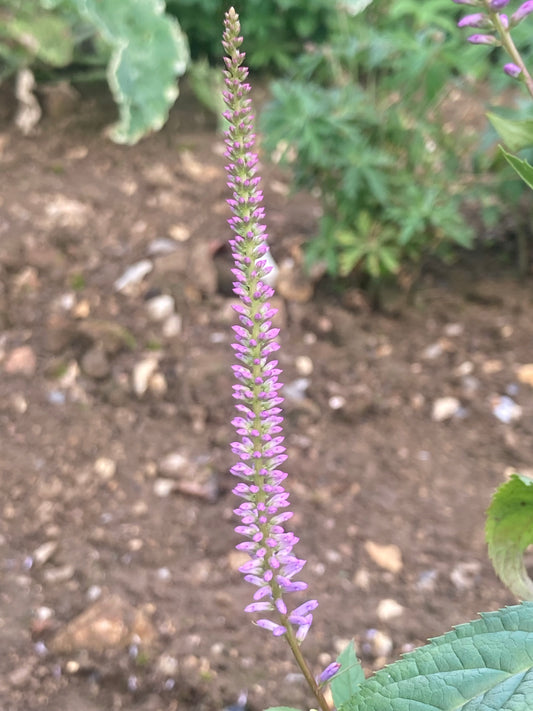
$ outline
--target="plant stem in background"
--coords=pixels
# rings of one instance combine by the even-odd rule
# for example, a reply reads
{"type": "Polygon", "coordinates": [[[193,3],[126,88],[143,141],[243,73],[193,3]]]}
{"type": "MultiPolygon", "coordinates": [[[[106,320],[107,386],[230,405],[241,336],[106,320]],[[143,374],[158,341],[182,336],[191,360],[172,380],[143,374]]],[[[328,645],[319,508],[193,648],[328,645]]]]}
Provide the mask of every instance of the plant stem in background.
{"type": "Polygon", "coordinates": [[[234,512],[241,520],[235,531],[247,539],[236,547],[248,553],[251,559],[239,568],[247,581],[256,587],[252,603],[245,608],[247,612],[264,614],[255,624],[270,631],[276,636],[284,636],[321,709],[331,710],[300,649],[313,620],[312,612],[318,605],[317,600],[310,600],[289,611],[285,599],[289,593],[306,590],[308,584],[293,580],[307,562],[292,554],[298,538],[283,526],[293,515],[289,510],[289,496],[282,485],[287,474],[279,469],[287,457],[283,443],[280,388],[278,362],[270,357],[279,347],[276,339],[280,330],[271,326],[276,310],[269,302],[275,292],[268,283],[269,273],[267,235],[263,223],[262,193],[258,186],[261,178],[255,174],[258,160],[254,148],[253,117],[251,113],[250,85],[246,82],[248,71],[243,65],[245,54],[239,51],[242,40],[238,15],[232,7],[226,14],[223,41],[226,57],[224,100],[227,106],[224,116],[231,126],[225,134],[228,184],[233,193],[228,202],[234,215],[228,220],[235,236],[230,240],[234,261],[234,292],[240,303],[235,307],[240,323],[234,329],[236,340],[234,347],[239,364],[232,366],[238,384],[233,386],[239,415],[232,421],[240,440],[232,444],[232,450],[240,460],[230,471],[241,480],[232,491],[243,501],[234,512]]]}

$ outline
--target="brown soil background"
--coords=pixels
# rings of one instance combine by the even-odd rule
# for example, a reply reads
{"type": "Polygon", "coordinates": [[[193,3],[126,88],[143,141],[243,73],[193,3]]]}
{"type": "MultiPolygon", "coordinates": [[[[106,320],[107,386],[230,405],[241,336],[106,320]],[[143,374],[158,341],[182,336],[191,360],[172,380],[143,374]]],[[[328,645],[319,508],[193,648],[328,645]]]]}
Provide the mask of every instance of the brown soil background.
{"type": "MultiPolygon", "coordinates": [[[[88,96],[69,111],[50,110],[33,137],[23,137],[13,128],[8,107],[0,119],[0,633],[0,707],[5,711],[216,710],[234,702],[245,689],[251,711],[282,703],[306,708],[312,703],[283,643],[253,626],[242,610],[252,595],[236,570],[231,466],[231,301],[222,246],[227,237],[222,144],[207,116],[191,104],[181,100],[164,130],[132,148],[115,146],[102,135],[113,110],[98,96],[88,96]],[[173,295],[182,330],[168,337],[147,315],[146,299],[161,293],[173,295]],[[113,283],[134,263],[149,258],[155,269],[128,293],[117,292],[113,283]],[[136,365],[156,358],[155,377],[146,393],[136,396],[131,381],[136,365]],[[179,453],[187,461],[169,492],[160,490],[168,454],[179,453]],[[66,626],[96,603],[89,633],[66,626]],[[154,240],[175,238],[175,252],[152,255],[154,240]]],[[[311,298],[281,299],[283,381],[289,385],[313,368],[303,400],[287,399],[286,426],[294,522],[312,596],[321,602],[304,648],[318,673],[353,636],[367,671],[482,611],[514,602],[492,571],[484,543],[483,522],[490,496],[509,468],[530,469],[533,440],[533,388],[517,380],[517,367],[532,362],[531,284],[477,256],[463,266],[425,276],[411,305],[399,303],[382,314],[371,313],[359,292],[336,293],[319,286],[311,298]],[[523,416],[511,424],[500,423],[491,410],[496,399],[510,391],[523,416]],[[431,417],[434,400],[449,396],[459,398],[463,416],[436,423],[431,417]],[[390,599],[402,606],[401,615],[386,619],[379,604],[390,599]],[[397,546],[379,563],[373,546],[397,546]],[[340,410],[329,406],[334,396],[345,398],[340,410]]],[[[288,196],[286,176],[266,164],[263,169],[268,223],[275,260],[298,257],[301,244],[314,233],[319,206],[308,196],[288,196]]]]}

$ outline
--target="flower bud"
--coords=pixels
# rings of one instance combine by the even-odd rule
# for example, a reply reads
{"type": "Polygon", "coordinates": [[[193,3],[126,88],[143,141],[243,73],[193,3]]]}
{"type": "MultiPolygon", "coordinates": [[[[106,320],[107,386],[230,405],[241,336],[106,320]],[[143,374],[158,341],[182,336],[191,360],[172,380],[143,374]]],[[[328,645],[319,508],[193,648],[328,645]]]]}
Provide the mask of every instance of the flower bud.
{"type": "Polygon", "coordinates": [[[528,0],[522,4],[510,18],[510,26],[514,27],[520,22],[528,15],[533,12],[533,0],[528,0]]]}
{"type": "Polygon", "coordinates": [[[488,16],[483,13],[476,13],[467,15],[460,20],[457,24],[458,28],[467,27],[486,28],[493,27],[493,23],[491,21],[488,16]]]}
{"type": "Polygon", "coordinates": [[[326,667],[317,678],[316,680],[319,685],[322,685],[331,680],[340,669],[341,668],[341,664],[337,662],[333,662],[326,667]]]}
{"type": "Polygon", "coordinates": [[[505,73],[511,77],[513,78],[517,78],[521,75],[522,71],[522,69],[517,65],[513,63],[506,63],[503,68],[505,73]]]}
{"type": "Polygon", "coordinates": [[[468,37],[468,41],[474,44],[483,44],[495,46],[499,46],[501,44],[498,39],[491,35],[476,34],[468,37]]]}

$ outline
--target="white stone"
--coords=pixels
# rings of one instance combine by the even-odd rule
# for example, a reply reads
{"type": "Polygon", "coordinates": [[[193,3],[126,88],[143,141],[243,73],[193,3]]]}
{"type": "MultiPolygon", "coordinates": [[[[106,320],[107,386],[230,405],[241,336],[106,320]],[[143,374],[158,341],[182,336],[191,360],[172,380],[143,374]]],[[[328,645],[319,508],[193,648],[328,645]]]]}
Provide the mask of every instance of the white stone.
{"type": "Polygon", "coordinates": [[[58,541],[49,541],[44,543],[34,550],[33,555],[34,562],[38,566],[42,566],[53,556],[57,549],[58,545],[58,541]]]}
{"type": "Polygon", "coordinates": [[[174,489],[176,485],[175,481],[171,479],[162,478],[158,478],[154,483],[153,492],[154,490],[155,495],[161,498],[167,498],[174,489]]]}
{"type": "Polygon", "coordinates": [[[129,287],[140,283],[145,276],[151,272],[153,268],[153,264],[150,260],[144,259],[130,266],[126,270],[114,283],[114,287],[116,291],[121,292],[125,290],[129,287]]]}
{"type": "Polygon", "coordinates": [[[185,456],[178,452],[172,452],[164,457],[159,464],[159,471],[166,476],[174,476],[182,472],[189,462],[189,461],[185,456]]]}
{"type": "Polygon", "coordinates": [[[116,463],[112,459],[105,457],[100,457],[95,461],[94,466],[94,471],[99,477],[105,481],[112,479],[115,475],[116,471],[116,463]]]}
{"type": "Polygon", "coordinates": [[[146,302],[145,306],[148,316],[152,321],[157,322],[163,321],[173,314],[175,309],[175,302],[173,297],[167,294],[161,294],[150,299],[146,302]]]}
{"type": "Polygon", "coordinates": [[[456,414],[457,414],[461,407],[459,400],[454,397],[443,397],[434,401],[432,411],[432,419],[436,422],[441,422],[450,419],[456,414]]]}
{"type": "Polygon", "coordinates": [[[135,394],[140,397],[145,394],[151,377],[157,369],[158,365],[158,360],[154,357],[149,357],[135,364],[133,369],[132,378],[133,389],[135,394]]]}
{"type": "Polygon", "coordinates": [[[403,615],[405,609],[403,606],[393,599],[384,599],[379,602],[376,611],[376,613],[380,621],[385,622],[395,619],[403,615]]]}
{"type": "Polygon", "coordinates": [[[298,356],[295,361],[295,365],[299,375],[305,377],[306,377],[312,374],[314,368],[313,361],[307,356],[298,356]]]}
{"type": "Polygon", "coordinates": [[[163,336],[166,338],[172,338],[179,335],[182,331],[182,318],[180,314],[173,313],[166,319],[163,325],[162,330],[163,336]]]}

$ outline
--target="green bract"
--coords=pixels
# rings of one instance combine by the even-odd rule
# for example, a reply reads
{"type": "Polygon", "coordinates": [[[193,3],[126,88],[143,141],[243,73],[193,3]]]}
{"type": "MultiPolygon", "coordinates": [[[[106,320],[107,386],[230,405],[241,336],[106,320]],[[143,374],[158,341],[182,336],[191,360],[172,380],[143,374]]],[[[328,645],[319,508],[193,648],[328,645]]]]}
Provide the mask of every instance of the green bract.
{"type": "Polygon", "coordinates": [[[461,625],[381,670],[361,684],[352,698],[339,709],[341,711],[530,711],[533,707],[533,602],[482,614],[481,619],[461,625]]]}

